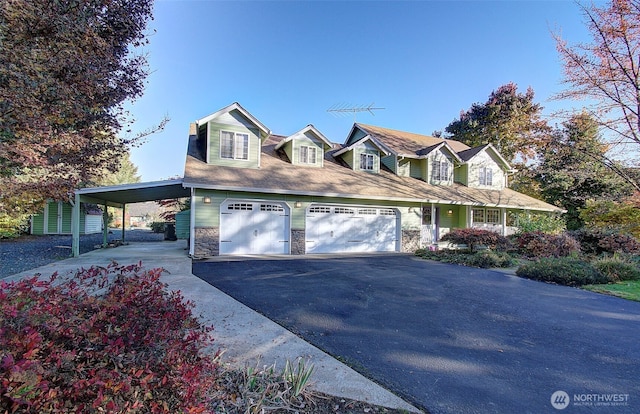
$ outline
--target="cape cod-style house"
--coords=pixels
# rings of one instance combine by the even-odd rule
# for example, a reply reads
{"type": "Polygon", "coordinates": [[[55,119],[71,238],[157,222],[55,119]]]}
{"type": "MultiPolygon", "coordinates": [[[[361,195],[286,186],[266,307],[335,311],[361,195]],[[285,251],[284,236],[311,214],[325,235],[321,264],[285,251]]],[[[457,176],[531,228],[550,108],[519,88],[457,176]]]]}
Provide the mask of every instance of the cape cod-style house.
{"type": "Polygon", "coordinates": [[[276,135],[237,102],[191,124],[182,186],[190,191],[191,207],[186,234],[190,235],[190,253],[197,257],[241,254],[295,254],[410,251],[437,243],[440,237],[454,228],[479,227],[493,230],[506,235],[512,232],[516,215],[523,212],[562,212],[560,208],[507,188],[509,176],[513,171],[509,164],[491,144],[470,148],[461,142],[355,123],[342,144],[333,143],[311,124],[289,136],[276,135]]]}

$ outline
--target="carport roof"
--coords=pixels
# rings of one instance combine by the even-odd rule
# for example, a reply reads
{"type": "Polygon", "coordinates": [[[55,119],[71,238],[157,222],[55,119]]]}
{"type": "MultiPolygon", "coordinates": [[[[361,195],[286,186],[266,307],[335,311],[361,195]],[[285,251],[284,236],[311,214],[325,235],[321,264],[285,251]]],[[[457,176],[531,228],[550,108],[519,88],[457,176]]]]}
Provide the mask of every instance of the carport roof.
{"type": "Polygon", "coordinates": [[[75,192],[79,197],[81,202],[90,203],[94,203],[102,205],[106,204],[115,207],[120,207],[125,204],[168,199],[190,197],[190,189],[183,187],[183,179],[127,184],[112,186],[79,189],[75,192]]]}

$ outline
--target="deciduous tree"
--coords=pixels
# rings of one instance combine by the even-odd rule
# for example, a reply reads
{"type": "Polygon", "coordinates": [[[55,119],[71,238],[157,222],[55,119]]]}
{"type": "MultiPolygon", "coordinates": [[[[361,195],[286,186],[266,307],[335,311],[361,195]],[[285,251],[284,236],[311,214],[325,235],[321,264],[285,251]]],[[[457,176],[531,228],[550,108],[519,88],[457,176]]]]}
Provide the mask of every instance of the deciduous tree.
{"type": "Polygon", "coordinates": [[[594,155],[607,153],[608,145],[602,141],[599,131],[597,121],[587,113],[580,113],[575,115],[563,124],[562,128],[555,131],[553,137],[545,151],[541,155],[541,162],[534,170],[541,189],[542,196],[549,202],[564,207],[568,211],[566,216],[567,228],[571,230],[582,227],[584,222],[580,217],[580,210],[585,207],[588,200],[603,200],[616,201],[628,196],[632,193],[633,188],[616,174],[612,172],[600,163],[594,162],[594,155]]]}
{"type": "MultiPolygon", "coordinates": [[[[599,7],[593,2],[588,6],[580,5],[592,38],[590,42],[573,45],[569,45],[558,33],[554,33],[557,49],[563,62],[565,72],[564,79],[567,89],[557,95],[558,99],[571,98],[593,103],[586,108],[600,126],[611,132],[610,143],[615,144],[619,154],[631,155],[626,161],[637,160],[640,144],[640,0],[612,0],[608,5],[599,7]]],[[[628,169],[620,168],[611,155],[595,154],[594,160],[605,165],[640,190],[640,181],[628,173],[628,169]]]]}
{"type": "Polygon", "coordinates": [[[0,137],[0,213],[14,214],[18,210],[28,210],[46,198],[66,199],[74,188],[89,182],[102,170],[118,170],[120,157],[139,137],[125,138],[118,134],[131,121],[123,106],[125,102],[141,96],[148,71],[146,57],[133,51],[146,43],[146,25],[152,17],[152,0],[3,0],[0,4],[0,137]]]}
{"type": "Polygon", "coordinates": [[[470,146],[474,147],[489,143],[493,144],[507,161],[512,162],[516,160],[525,161],[533,157],[539,148],[545,144],[548,137],[548,125],[540,118],[542,106],[534,102],[534,91],[530,87],[525,94],[518,93],[516,84],[510,83],[500,87],[491,93],[485,104],[474,103],[469,110],[461,112],[460,117],[452,122],[444,129],[452,138],[461,141],[470,146]]]}

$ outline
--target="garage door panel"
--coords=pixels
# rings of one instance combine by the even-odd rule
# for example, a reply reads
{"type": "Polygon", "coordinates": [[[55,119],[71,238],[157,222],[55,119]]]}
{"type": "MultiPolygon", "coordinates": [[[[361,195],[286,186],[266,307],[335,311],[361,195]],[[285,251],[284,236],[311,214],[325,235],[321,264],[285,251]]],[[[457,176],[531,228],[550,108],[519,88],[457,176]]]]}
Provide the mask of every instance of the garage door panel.
{"type": "Polygon", "coordinates": [[[226,202],[221,205],[220,242],[220,254],[289,254],[289,221],[288,206],[282,203],[270,203],[249,201],[241,202],[226,202]]]}
{"type": "Polygon", "coordinates": [[[397,218],[395,210],[369,207],[311,206],[306,215],[306,253],[349,253],[383,251],[396,251],[397,218]]]}

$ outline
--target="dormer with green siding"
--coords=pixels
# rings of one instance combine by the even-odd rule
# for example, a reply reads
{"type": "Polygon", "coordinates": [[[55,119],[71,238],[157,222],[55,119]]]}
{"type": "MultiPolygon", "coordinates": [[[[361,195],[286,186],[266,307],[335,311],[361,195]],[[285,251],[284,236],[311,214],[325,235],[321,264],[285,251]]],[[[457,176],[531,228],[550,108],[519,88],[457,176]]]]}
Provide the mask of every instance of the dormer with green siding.
{"type": "Polygon", "coordinates": [[[270,130],[238,104],[234,103],[196,122],[198,134],[198,146],[204,153],[207,164],[230,167],[249,168],[259,168],[262,142],[271,134],[270,130]]]}
{"type": "Polygon", "coordinates": [[[281,141],[275,148],[276,151],[282,151],[285,153],[292,164],[311,167],[322,167],[324,164],[324,155],[326,151],[330,150],[333,146],[329,140],[318,130],[312,124],[308,126],[281,141]]]}
{"type": "Polygon", "coordinates": [[[352,170],[378,174],[380,171],[381,161],[381,157],[390,155],[390,153],[379,143],[373,138],[367,135],[338,151],[333,154],[334,158],[341,158],[352,170]]]}

